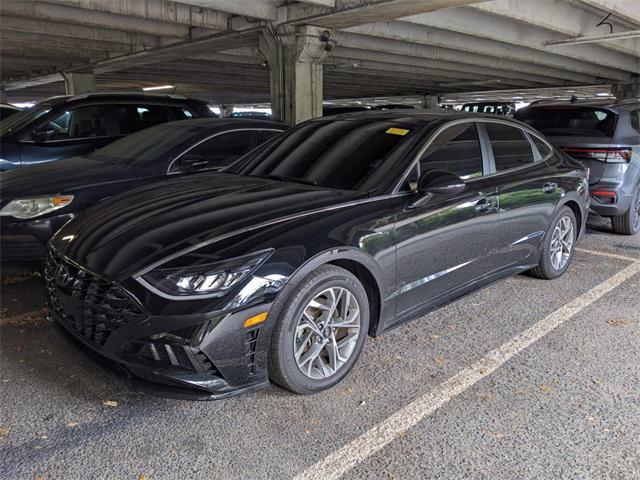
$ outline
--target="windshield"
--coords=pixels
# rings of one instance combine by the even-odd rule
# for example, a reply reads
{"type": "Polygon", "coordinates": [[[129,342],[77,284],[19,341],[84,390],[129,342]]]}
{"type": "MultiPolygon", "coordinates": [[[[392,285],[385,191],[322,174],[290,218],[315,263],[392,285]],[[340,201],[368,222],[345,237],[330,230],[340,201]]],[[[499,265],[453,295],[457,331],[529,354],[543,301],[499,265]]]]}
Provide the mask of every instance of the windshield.
{"type": "Polygon", "coordinates": [[[550,136],[575,136],[612,137],[618,115],[611,111],[593,107],[573,106],[549,106],[545,107],[526,108],[519,110],[516,114],[516,118],[524,122],[543,133],[550,136]]]}
{"type": "Polygon", "coordinates": [[[5,135],[30,123],[46,114],[51,110],[52,106],[51,104],[37,104],[32,107],[14,114],[7,118],[0,121],[0,135],[5,135]]]}
{"type": "Polygon", "coordinates": [[[107,161],[123,161],[128,163],[141,165],[146,163],[156,161],[195,136],[207,131],[202,126],[179,122],[180,126],[174,123],[162,124],[134,133],[112,143],[88,155],[92,159],[107,161]]]}
{"type": "Polygon", "coordinates": [[[406,155],[406,150],[403,145],[413,143],[408,140],[414,136],[415,125],[388,120],[371,118],[331,121],[312,121],[295,128],[280,136],[264,148],[259,149],[232,166],[228,171],[245,175],[279,179],[332,188],[366,191],[370,190],[382,181],[389,166],[403,160],[406,155]]]}

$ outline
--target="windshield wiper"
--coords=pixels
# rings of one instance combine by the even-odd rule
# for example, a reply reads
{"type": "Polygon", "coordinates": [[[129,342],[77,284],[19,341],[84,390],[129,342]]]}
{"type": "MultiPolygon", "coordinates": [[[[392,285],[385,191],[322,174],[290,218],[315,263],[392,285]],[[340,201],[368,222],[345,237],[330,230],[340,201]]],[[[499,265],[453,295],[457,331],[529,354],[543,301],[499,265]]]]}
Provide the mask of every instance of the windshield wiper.
{"type": "Polygon", "coordinates": [[[272,179],[297,183],[305,184],[309,185],[318,186],[317,182],[299,178],[297,177],[292,177],[283,175],[271,174],[266,175],[252,175],[260,178],[272,179]]]}

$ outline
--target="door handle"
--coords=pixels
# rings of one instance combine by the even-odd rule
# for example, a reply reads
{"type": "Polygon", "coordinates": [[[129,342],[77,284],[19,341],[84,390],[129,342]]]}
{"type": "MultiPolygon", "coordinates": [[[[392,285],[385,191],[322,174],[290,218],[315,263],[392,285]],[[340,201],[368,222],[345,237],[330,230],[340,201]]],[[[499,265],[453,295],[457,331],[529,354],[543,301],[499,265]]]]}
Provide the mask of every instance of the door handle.
{"type": "Polygon", "coordinates": [[[551,193],[555,192],[558,188],[558,184],[553,182],[548,182],[543,185],[542,189],[544,193],[551,193]]]}
{"type": "Polygon", "coordinates": [[[490,200],[486,198],[481,198],[475,205],[475,211],[481,213],[485,213],[490,211],[494,208],[494,204],[490,200]]]}

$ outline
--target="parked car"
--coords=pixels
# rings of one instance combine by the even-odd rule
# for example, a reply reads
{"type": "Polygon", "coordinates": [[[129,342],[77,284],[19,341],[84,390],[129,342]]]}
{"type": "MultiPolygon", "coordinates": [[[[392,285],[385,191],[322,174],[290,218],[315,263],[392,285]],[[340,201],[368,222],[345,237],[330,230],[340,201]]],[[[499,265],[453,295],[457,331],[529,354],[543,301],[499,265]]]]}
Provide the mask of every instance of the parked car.
{"type": "Polygon", "coordinates": [[[272,119],[272,115],[266,112],[246,111],[240,112],[233,112],[231,115],[232,118],[244,118],[255,119],[270,120],[272,119]]]}
{"type": "Polygon", "coordinates": [[[178,95],[96,93],[74,96],[52,97],[0,122],[0,172],[85,154],[102,147],[124,136],[155,125],[174,120],[213,116],[205,102],[186,98],[178,95]]]}
{"type": "Polygon", "coordinates": [[[46,242],[65,223],[101,200],[137,187],[166,178],[221,168],[228,165],[260,144],[283,131],[286,126],[274,122],[250,120],[206,118],[165,123],[133,134],[87,155],[40,165],[27,169],[18,169],[0,174],[2,189],[0,196],[0,249],[3,262],[24,262],[44,259],[46,242]]]}
{"type": "Polygon", "coordinates": [[[0,121],[5,119],[12,115],[21,111],[20,109],[12,105],[2,103],[4,104],[0,104],[0,121]]]}
{"type": "Polygon", "coordinates": [[[632,235],[640,232],[640,101],[631,100],[619,102],[549,103],[537,103],[517,111],[516,117],[545,134],[547,138],[565,152],[585,165],[590,169],[591,210],[600,215],[611,218],[613,230],[617,234],[632,235]]]}
{"type": "Polygon", "coordinates": [[[371,110],[371,108],[367,106],[323,106],[323,117],[347,113],[351,113],[367,111],[371,110]]]}
{"type": "Polygon", "coordinates": [[[513,116],[516,110],[514,102],[482,102],[480,103],[467,103],[462,106],[462,111],[467,112],[472,112],[492,114],[503,116],[513,116]]]}
{"type": "Polygon", "coordinates": [[[352,369],[367,335],[381,334],[417,316],[508,275],[529,271],[540,278],[557,278],[567,270],[585,225],[588,203],[586,168],[549,144],[539,133],[520,122],[475,114],[394,110],[350,114],[312,120],[294,127],[222,171],[168,180],[113,197],[65,225],[52,239],[45,272],[47,296],[51,314],[63,335],[112,370],[123,373],[139,388],[187,398],[219,398],[267,385],[270,379],[295,393],[312,393],[334,386],[352,369]]]}

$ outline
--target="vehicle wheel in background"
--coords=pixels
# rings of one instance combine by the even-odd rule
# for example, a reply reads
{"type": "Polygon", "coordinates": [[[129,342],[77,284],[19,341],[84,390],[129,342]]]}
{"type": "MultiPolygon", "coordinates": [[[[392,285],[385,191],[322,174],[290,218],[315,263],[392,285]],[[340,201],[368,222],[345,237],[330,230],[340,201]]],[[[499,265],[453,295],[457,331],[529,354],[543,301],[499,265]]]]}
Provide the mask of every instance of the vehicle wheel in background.
{"type": "Polygon", "coordinates": [[[560,277],[567,269],[571,261],[573,256],[578,233],[578,229],[576,219],[572,210],[568,206],[563,206],[558,212],[552,221],[551,226],[545,237],[538,266],[531,270],[532,275],[539,278],[548,279],[554,279],[560,277]]]}
{"type": "Polygon", "coordinates": [[[269,355],[269,375],[274,382],[287,389],[297,393],[309,394],[332,387],[346,376],[358,358],[368,332],[370,314],[367,294],[359,280],[347,270],[333,265],[324,265],[311,273],[293,290],[284,304],[277,323],[274,328],[269,355]]]}
{"type": "Polygon", "coordinates": [[[611,217],[613,230],[615,234],[630,235],[634,235],[640,231],[640,184],[636,189],[631,206],[626,213],[618,216],[611,217]]]}

